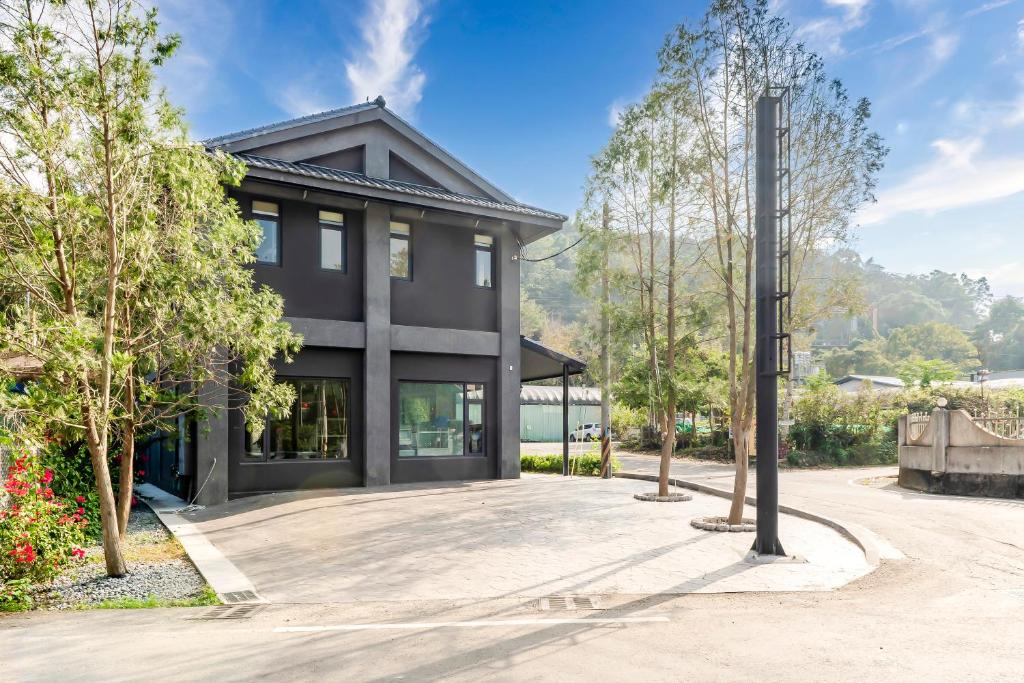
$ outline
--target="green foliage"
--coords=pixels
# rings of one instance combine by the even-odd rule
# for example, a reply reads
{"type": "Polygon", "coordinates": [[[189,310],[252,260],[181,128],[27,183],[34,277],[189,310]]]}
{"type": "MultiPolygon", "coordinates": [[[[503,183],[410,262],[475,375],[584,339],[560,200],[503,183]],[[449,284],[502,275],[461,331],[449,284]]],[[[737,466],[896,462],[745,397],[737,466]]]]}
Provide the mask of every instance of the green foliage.
{"type": "Polygon", "coordinates": [[[824,367],[832,377],[837,378],[852,374],[908,376],[911,381],[942,381],[979,368],[978,349],[964,333],[950,324],[931,321],[892,329],[888,339],[874,338],[853,341],[848,348],[835,350],[823,356],[824,367]]]}
{"type": "Polygon", "coordinates": [[[819,378],[817,382],[810,382],[794,401],[793,410],[794,423],[789,431],[789,438],[797,451],[787,456],[792,464],[800,465],[829,463],[838,465],[853,464],[870,464],[888,456],[896,439],[896,421],[902,410],[881,398],[881,394],[867,390],[851,395],[844,392],[834,385],[819,378]],[[810,456],[803,452],[809,452],[815,454],[810,456]]]}
{"type": "Polygon", "coordinates": [[[73,501],[64,500],[56,496],[51,485],[55,474],[42,466],[41,462],[22,445],[21,454],[10,467],[4,482],[5,491],[10,497],[8,509],[0,510],[0,583],[6,584],[13,580],[25,579],[35,582],[47,581],[54,577],[74,558],[80,559],[85,555],[80,547],[85,539],[84,529],[87,524],[83,509],[73,501]]]}
{"type": "Polygon", "coordinates": [[[889,376],[894,375],[897,365],[887,357],[884,340],[878,339],[853,341],[848,348],[831,351],[823,359],[824,368],[830,376],[837,379],[851,374],[859,374],[889,376]]]}
{"type": "Polygon", "coordinates": [[[647,422],[646,412],[640,409],[632,408],[618,402],[614,402],[611,406],[611,428],[613,433],[617,438],[621,438],[633,430],[642,428],[647,422]]]}
{"type": "Polygon", "coordinates": [[[88,450],[84,443],[80,441],[65,442],[59,441],[50,441],[41,452],[42,465],[54,473],[52,487],[56,496],[62,499],[76,502],[78,506],[85,510],[84,516],[87,522],[84,528],[87,539],[98,539],[101,534],[100,507],[93,470],[88,450]]]}
{"type": "Polygon", "coordinates": [[[32,608],[33,604],[32,591],[32,583],[30,579],[24,578],[5,581],[0,580],[0,612],[13,612],[26,611],[32,608]]]}
{"type": "Polygon", "coordinates": [[[958,374],[956,366],[942,359],[924,360],[915,358],[906,362],[900,367],[899,376],[906,386],[911,387],[915,386],[930,387],[933,383],[954,380],[958,374]]]}
{"type": "Polygon", "coordinates": [[[133,598],[120,598],[107,600],[97,603],[82,603],[74,608],[79,610],[98,609],[144,609],[178,607],[195,607],[210,606],[222,604],[216,593],[209,585],[205,585],[202,590],[196,597],[174,599],[160,598],[154,595],[150,595],[143,599],[133,598]]]}
{"type": "Polygon", "coordinates": [[[1024,299],[1008,296],[993,303],[986,319],[980,322],[975,329],[973,338],[979,349],[983,361],[988,369],[994,371],[1024,368],[1024,299]]]}
{"type": "MultiPolygon", "coordinates": [[[[521,470],[525,472],[552,473],[561,474],[563,463],[562,455],[537,455],[521,454],[521,470]]],[[[600,476],[601,466],[601,455],[592,453],[575,456],[570,456],[570,470],[573,474],[581,476],[600,476]]],[[[612,472],[620,470],[619,461],[613,455],[612,460],[612,472]]]]}
{"type": "Polygon", "coordinates": [[[899,361],[926,360],[942,360],[962,372],[974,370],[980,366],[977,349],[964,333],[952,325],[945,323],[928,322],[917,325],[910,325],[893,330],[886,342],[886,351],[889,358],[899,361]]]}

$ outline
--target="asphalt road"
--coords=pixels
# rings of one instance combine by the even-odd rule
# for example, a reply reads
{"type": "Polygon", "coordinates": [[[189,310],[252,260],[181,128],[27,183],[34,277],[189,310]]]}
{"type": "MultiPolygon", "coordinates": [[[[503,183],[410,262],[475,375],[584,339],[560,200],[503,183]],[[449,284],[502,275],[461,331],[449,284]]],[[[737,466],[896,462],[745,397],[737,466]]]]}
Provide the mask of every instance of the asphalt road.
{"type": "MultiPolygon", "coordinates": [[[[893,468],[861,470],[784,471],[780,479],[781,501],[871,528],[892,557],[869,576],[832,593],[653,596],[608,596],[603,609],[566,612],[538,611],[536,604],[518,601],[431,601],[309,605],[273,605],[244,620],[201,620],[207,610],[90,611],[67,614],[41,613],[0,618],[0,681],[41,680],[247,680],[268,675],[281,680],[581,680],[865,680],[1021,680],[1024,661],[1024,501],[950,498],[905,492],[883,485],[893,468]],[[855,483],[863,478],[876,478],[874,487],[855,483]]],[[[725,465],[675,462],[674,475],[728,488],[731,472],[725,465]]],[[[622,455],[627,469],[654,471],[654,458],[622,455]]]]}

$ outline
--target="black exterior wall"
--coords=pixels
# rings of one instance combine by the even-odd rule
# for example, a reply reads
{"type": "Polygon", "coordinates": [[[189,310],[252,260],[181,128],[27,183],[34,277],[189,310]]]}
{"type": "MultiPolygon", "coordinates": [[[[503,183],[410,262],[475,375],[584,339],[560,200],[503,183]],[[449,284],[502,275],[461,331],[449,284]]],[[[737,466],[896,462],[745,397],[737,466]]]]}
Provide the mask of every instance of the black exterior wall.
{"type": "Polygon", "coordinates": [[[286,316],[301,318],[316,318],[363,322],[363,282],[364,212],[329,204],[298,201],[280,198],[270,191],[258,194],[231,192],[246,219],[252,219],[251,207],[253,198],[277,202],[280,208],[281,242],[280,265],[253,264],[257,285],[267,284],[283,296],[286,316]],[[345,272],[321,269],[320,264],[320,246],[319,213],[320,208],[344,213],[345,220],[347,266],[345,272]]]}
{"type": "Polygon", "coordinates": [[[498,411],[497,358],[408,353],[393,353],[391,360],[392,373],[391,390],[391,479],[392,483],[486,479],[497,477],[498,445],[498,411]],[[403,381],[426,381],[480,383],[484,384],[485,400],[484,410],[485,442],[484,455],[400,457],[398,453],[399,409],[399,384],[403,381]]]}
{"type": "MultiPolygon", "coordinates": [[[[391,289],[391,323],[399,325],[490,331],[498,330],[497,294],[501,283],[489,288],[475,286],[475,258],[474,235],[486,231],[415,220],[412,224],[412,277],[410,281],[393,279],[391,289]]],[[[492,274],[497,281],[497,268],[492,264],[492,274]]]]}
{"type": "Polygon", "coordinates": [[[358,486],[362,484],[364,461],[364,419],[362,405],[364,387],[363,366],[363,352],[356,350],[330,349],[307,347],[301,350],[290,364],[277,363],[277,379],[293,377],[326,378],[345,378],[350,381],[349,410],[350,438],[350,458],[343,460],[290,460],[260,463],[247,463],[242,461],[245,447],[245,430],[244,417],[237,401],[233,406],[229,418],[229,495],[233,497],[241,494],[307,488],[358,486]]]}

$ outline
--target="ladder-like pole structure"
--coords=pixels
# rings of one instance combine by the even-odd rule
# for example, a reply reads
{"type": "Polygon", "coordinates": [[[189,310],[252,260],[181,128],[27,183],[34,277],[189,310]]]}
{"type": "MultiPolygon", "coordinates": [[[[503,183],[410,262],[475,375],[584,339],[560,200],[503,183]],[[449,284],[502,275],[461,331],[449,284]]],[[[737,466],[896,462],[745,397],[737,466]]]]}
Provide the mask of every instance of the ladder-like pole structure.
{"type": "Polygon", "coordinates": [[[756,340],[755,344],[756,398],[756,496],[757,504],[756,537],[753,549],[758,555],[786,555],[778,537],[778,376],[790,372],[790,335],[786,331],[790,310],[790,252],[791,248],[790,191],[790,127],[787,89],[770,89],[758,100],[756,114],[756,229],[755,242],[756,272],[756,340]]]}

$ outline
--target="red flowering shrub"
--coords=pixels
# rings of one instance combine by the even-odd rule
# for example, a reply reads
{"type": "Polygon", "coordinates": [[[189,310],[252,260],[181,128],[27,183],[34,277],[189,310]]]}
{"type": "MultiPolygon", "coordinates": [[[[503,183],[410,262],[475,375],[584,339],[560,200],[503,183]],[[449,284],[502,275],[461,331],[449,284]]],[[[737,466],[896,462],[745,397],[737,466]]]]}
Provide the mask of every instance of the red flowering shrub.
{"type": "Polygon", "coordinates": [[[84,552],[79,547],[85,539],[85,529],[88,524],[84,508],[74,506],[56,496],[50,485],[54,479],[54,472],[43,467],[34,456],[23,455],[10,467],[3,481],[4,490],[10,495],[9,508],[0,512],[0,586],[26,578],[35,582],[50,580],[70,561],[83,558],[84,552]]]}

